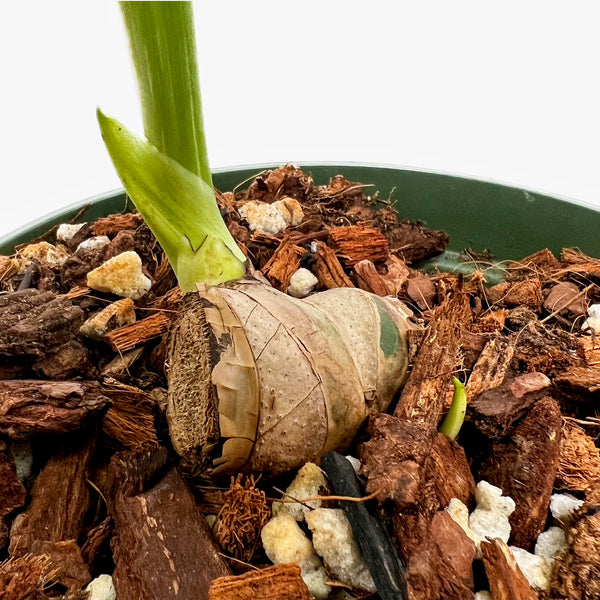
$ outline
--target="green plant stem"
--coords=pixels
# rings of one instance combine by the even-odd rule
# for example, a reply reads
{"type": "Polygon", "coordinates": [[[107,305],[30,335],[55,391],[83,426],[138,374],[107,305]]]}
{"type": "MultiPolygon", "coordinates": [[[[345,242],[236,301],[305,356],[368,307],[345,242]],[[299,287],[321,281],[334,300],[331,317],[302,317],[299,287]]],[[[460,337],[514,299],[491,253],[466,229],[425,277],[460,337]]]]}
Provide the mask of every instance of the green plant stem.
{"type": "Polygon", "coordinates": [[[454,387],[454,393],[452,403],[448,412],[442,424],[439,429],[439,432],[445,434],[451,439],[456,439],[463,424],[467,406],[467,395],[464,385],[454,376],[452,380],[454,387]]]}
{"type": "Polygon", "coordinates": [[[123,1],[120,5],[128,35],[139,87],[145,133],[148,140],[161,151],[212,186],[212,179],[209,167],[203,123],[192,8],[192,3],[185,1],[166,2],[156,1],[123,1]]]}

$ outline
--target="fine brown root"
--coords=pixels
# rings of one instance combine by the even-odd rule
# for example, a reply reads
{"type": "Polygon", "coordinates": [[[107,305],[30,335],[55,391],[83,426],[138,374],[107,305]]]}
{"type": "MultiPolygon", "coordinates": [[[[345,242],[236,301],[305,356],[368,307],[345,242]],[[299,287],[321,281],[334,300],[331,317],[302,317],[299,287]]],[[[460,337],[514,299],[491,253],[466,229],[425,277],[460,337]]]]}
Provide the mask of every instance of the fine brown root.
{"type": "Polygon", "coordinates": [[[253,476],[245,477],[240,474],[234,479],[232,478],[230,488],[225,494],[225,501],[218,515],[219,523],[216,537],[222,549],[240,561],[250,562],[260,543],[260,532],[271,516],[271,511],[264,493],[255,487],[255,481],[253,476]]]}

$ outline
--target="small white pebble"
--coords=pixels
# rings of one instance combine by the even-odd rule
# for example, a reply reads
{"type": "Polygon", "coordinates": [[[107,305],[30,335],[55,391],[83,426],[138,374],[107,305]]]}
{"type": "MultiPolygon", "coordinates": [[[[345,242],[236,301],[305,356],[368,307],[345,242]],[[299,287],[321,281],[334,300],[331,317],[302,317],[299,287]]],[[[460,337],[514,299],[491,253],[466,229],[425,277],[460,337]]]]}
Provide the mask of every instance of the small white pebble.
{"type": "Polygon", "coordinates": [[[523,549],[510,545],[510,549],[520,569],[532,588],[541,591],[545,591],[549,590],[552,567],[551,562],[541,556],[534,555],[523,549]]]}
{"type": "MultiPolygon", "coordinates": [[[[308,462],[298,472],[295,478],[286,490],[286,495],[284,499],[289,500],[294,499],[301,500],[305,498],[311,498],[319,495],[320,488],[325,488],[327,484],[322,471],[316,464],[308,462]]],[[[291,503],[273,502],[272,509],[274,515],[286,513],[291,515],[296,521],[302,521],[307,513],[313,508],[317,508],[321,506],[321,501],[317,500],[313,500],[301,504],[297,502],[291,503]]]]}
{"type": "Polygon", "coordinates": [[[151,287],[151,280],[143,274],[141,258],[135,251],[126,251],[110,259],[97,268],[87,273],[87,287],[100,291],[110,293],[135,300],[141,298],[151,287]]]}
{"type": "Polygon", "coordinates": [[[110,244],[110,240],[107,236],[103,235],[101,236],[97,236],[91,237],[83,241],[78,245],[76,250],[85,249],[98,249],[110,244]]]}
{"type": "Polygon", "coordinates": [[[318,600],[325,600],[332,588],[326,585],[327,575],[309,540],[300,528],[294,518],[290,514],[284,513],[272,518],[263,528],[261,532],[261,538],[265,552],[270,560],[275,564],[295,563],[301,567],[302,577],[312,595],[318,600]]]}
{"type": "Polygon", "coordinates": [[[552,561],[557,553],[567,548],[567,541],[565,532],[559,527],[551,527],[546,531],[541,533],[538,537],[535,545],[534,554],[546,558],[547,560],[552,561]]]}
{"type": "Polygon", "coordinates": [[[86,223],[69,224],[66,223],[59,225],[56,235],[58,241],[66,242],[72,239],[75,235],[86,223]]]}
{"type": "Polygon", "coordinates": [[[490,592],[485,590],[480,591],[476,592],[473,600],[494,600],[490,592]]]}
{"type": "Polygon", "coordinates": [[[564,524],[568,524],[570,521],[574,512],[583,505],[583,500],[578,499],[572,495],[567,493],[560,494],[552,494],[550,502],[550,512],[554,518],[564,524]]]}
{"type": "Polygon", "coordinates": [[[299,268],[291,277],[289,286],[287,291],[289,295],[298,298],[304,298],[310,293],[318,282],[318,280],[311,271],[305,268],[299,268]]]}
{"type": "Polygon", "coordinates": [[[116,600],[116,591],[111,576],[107,574],[102,574],[90,582],[85,589],[88,594],[88,600],[116,600]]]}
{"type": "Polygon", "coordinates": [[[354,537],[351,526],[343,510],[337,509],[319,508],[307,513],[305,519],[312,533],[312,541],[316,552],[322,558],[327,569],[332,574],[341,582],[373,593],[377,591],[368,567],[363,559],[354,537]]]}

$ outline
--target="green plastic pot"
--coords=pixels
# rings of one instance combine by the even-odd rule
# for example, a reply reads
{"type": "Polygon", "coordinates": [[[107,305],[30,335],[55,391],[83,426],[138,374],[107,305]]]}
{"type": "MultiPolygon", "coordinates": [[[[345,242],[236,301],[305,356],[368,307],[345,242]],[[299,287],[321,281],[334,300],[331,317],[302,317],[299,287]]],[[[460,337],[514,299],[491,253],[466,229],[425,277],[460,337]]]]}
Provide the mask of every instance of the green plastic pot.
{"type": "MultiPolygon", "coordinates": [[[[438,173],[393,167],[362,164],[301,164],[304,170],[311,173],[317,184],[326,183],[332,175],[341,174],[350,180],[373,185],[369,190],[378,191],[382,200],[391,197],[400,218],[416,219],[435,229],[444,229],[450,236],[450,247],[444,255],[434,260],[444,270],[469,268],[459,261],[459,255],[466,247],[478,251],[489,250],[496,261],[519,259],[545,247],[558,254],[563,247],[575,247],[592,256],[600,256],[600,212],[591,207],[568,200],[493,182],[438,173]]],[[[45,233],[55,225],[70,221],[78,212],[80,221],[89,221],[113,213],[133,210],[122,189],[88,199],[43,217],[0,239],[0,254],[7,255],[13,253],[15,247],[45,233]]],[[[214,174],[214,185],[222,191],[230,190],[264,170],[279,165],[258,165],[217,170],[214,174]]]]}

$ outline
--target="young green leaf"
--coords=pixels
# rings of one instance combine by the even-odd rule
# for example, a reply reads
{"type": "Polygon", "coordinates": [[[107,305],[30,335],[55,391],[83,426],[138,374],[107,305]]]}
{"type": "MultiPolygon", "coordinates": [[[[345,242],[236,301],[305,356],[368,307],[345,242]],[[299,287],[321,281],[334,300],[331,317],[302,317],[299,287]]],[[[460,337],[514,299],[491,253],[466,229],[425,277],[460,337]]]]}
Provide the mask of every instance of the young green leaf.
{"type": "Polygon", "coordinates": [[[117,172],[129,195],[144,219],[161,244],[176,274],[182,291],[194,291],[198,282],[214,285],[242,277],[245,272],[245,257],[231,236],[221,216],[212,187],[201,178],[161,152],[149,142],[135,135],[119,122],[105,115],[98,109],[97,116],[104,141],[117,172]]]}
{"type": "Polygon", "coordinates": [[[455,376],[452,380],[454,387],[454,393],[452,403],[448,412],[442,424],[439,429],[439,432],[445,434],[451,439],[456,439],[464,421],[467,405],[467,394],[464,386],[455,376]]]}
{"type": "Polygon", "coordinates": [[[212,185],[205,138],[197,62],[192,2],[186,1],[122,1],[120,6],[130,43],[131,52],[138,82],[146,138],[162,152],[202,178],[207,184],[212,185]]]}

